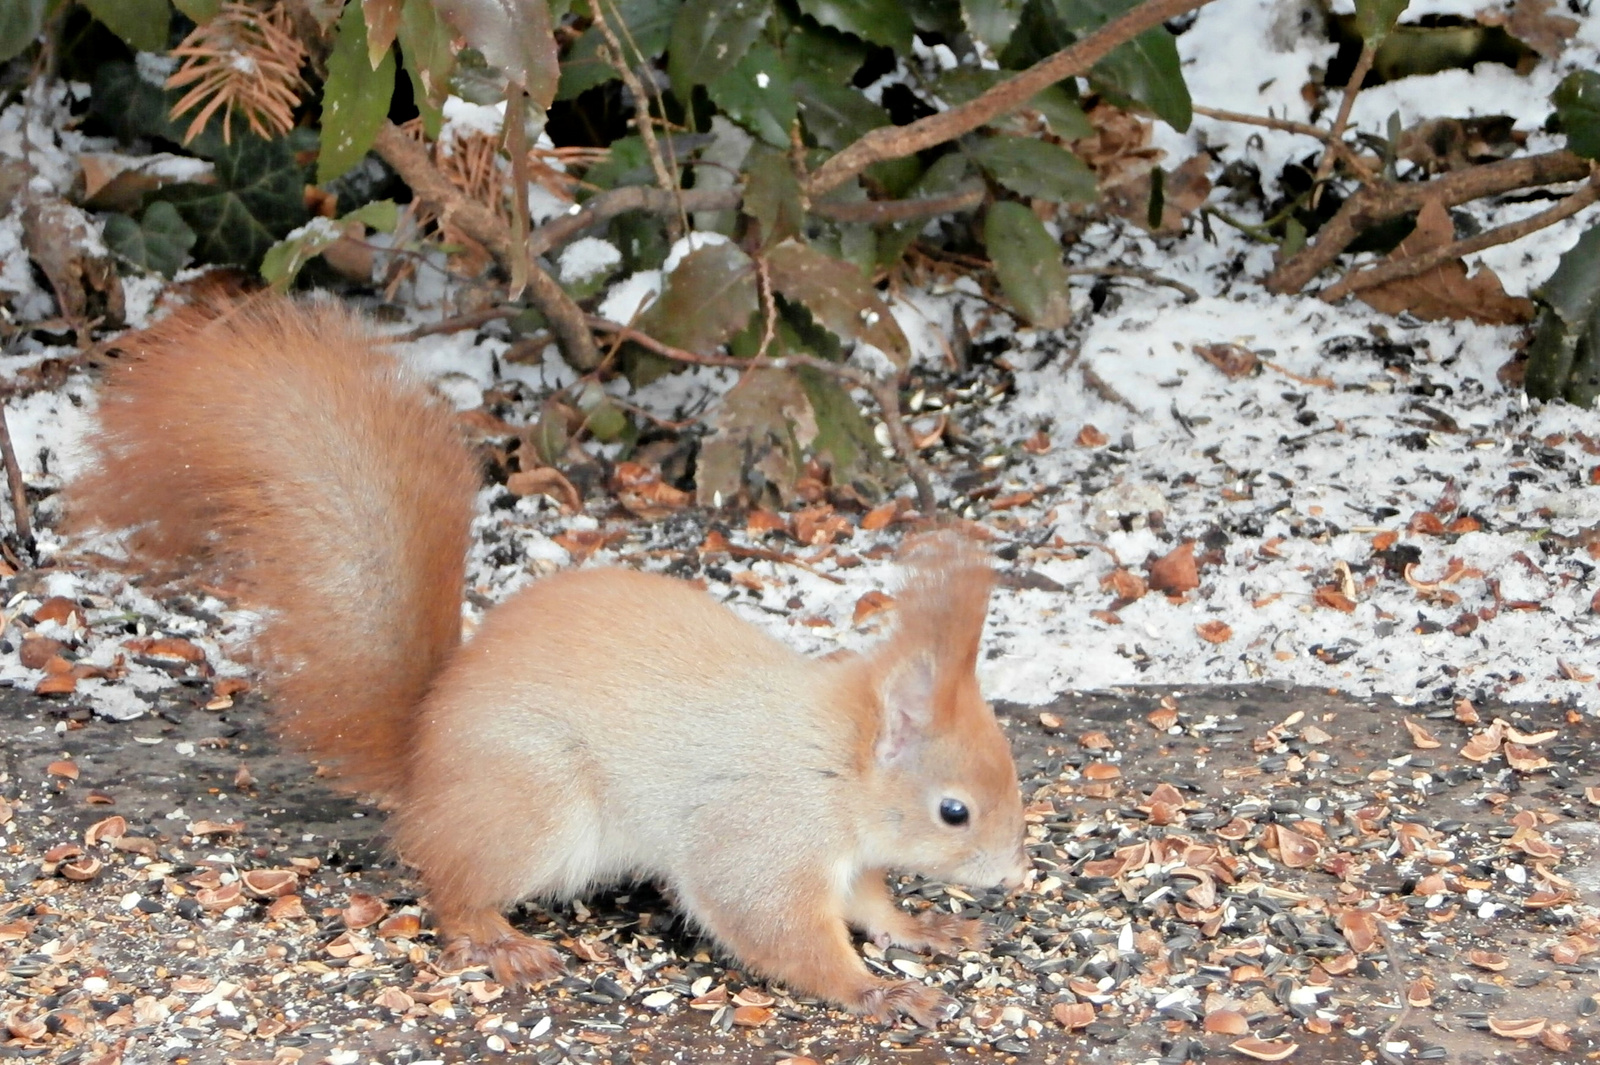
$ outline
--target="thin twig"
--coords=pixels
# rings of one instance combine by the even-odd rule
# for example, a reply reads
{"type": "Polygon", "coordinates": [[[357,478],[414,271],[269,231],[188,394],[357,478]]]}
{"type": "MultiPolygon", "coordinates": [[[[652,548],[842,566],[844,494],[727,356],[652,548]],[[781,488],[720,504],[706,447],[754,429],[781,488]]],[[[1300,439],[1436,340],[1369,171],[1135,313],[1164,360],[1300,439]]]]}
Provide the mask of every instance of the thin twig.
{"type": "Polygon", "coordinates": [[[586,230],[599,226],[618,216],[635,211],[643,211],[654,214],[676,214],[680,209],[688,212],[731,209],[739,205],[742,194],[740,188],[670,190],[641,186],[625,186],[593,196],[580,207],[543,225],[530,236],[530,255],[538,256],[565,244],[586,230]]]}
{"type": "Polygon", "coordinates": [[[405,333],[397,334],[387,339],[394,343],[406,343],[437,335],[448,334],[478,328],[488,323],[516,316],[527,309],[521,305],[503,304],[499,306],[448,318],[419,326],[405,333]]]}
{"type": "Polygon", "coordinates": [[[1311,137],[1320,141],[1339,154],[1340,158],[1363,183],[1373,180],[1375,175],[1367,163],[1345,141],[1332,139],[1327,131],[1313,125],[1269,116],[1263,116],[1195,105],[1191,108],[1195,114],[1221,121],[1250,125],[1311,137]]]}
{"type": "Polygon", "coordinates": [[[26,487],[9,430],[7,411],[4,403],[0,401],[0,457],[3,461],[10,491],[15,527],[19,545],[31,557],[35,548],[30,514],[26,494],[26,487]]]}
{"type": "MultiPolygon", "coordinates": [[[[679,183],[667,166],[656,137],[650,107],[650,99],[632,68],[620,41],[612,29],[603,11],[604,3],[595,3],[590,6],[593,22],[606,40],[609,53],[606,57],[634,99],[635,123],[660,188],[675,192],[679,183]]],[[[679,204],[680,223],[687,229],[687,215],[679,204]]]]}
{"type": "Polygon", "coordinates": [[[1321,189],[1332,171],[1335,155],[1332,145],[1343,143],[1343,138],[1355,100],[1358,95],[1375,59],[1379,42],[1376,37],[1365,41],[1356,65],[1346,84],[1340,107],[1328,135],[1328,146],[1320,159],[1314,177],[1311,205],[1314,209],[1319,202],[1321,189]]]}
{"type": "Polygon", "coordinates": [[[1417,276],[1446,262],[1520,239],[1574,215],[1600,200],[1600,171],[1587,183],[1552,207],[1523,219],[1415,255],[1352,272],[1340,281],[1322,290],[1318,296],[1331,304],[1348,295],[1396,280],[1417,276]]]}
{"type": "Polygon", "coordinates": [[[919,510],[930,517],[937,509],[937,501],[927,467],[910,437],[901,405],[897,383],[846,364],[836,363],[805,353],[798,353],[772,358],[748,358],[692,352],[665,344],[632,327],[590,315],[586,320],[589,328],[632,341],[663,357],[686,364],[739,369],[791,370],[802,365],[868,391],[879,408],[892,443],[903,463],[917,493],[919,510]]]}
{"type": "Polygon", "coordinates": [[[1418,210],[1429,200],[1437,200],[1445,208],[1518,189],[1585,180],[1590,174],[1590,161],[1563,150],[1489,163],[1453,172],[1426,182],[1389,182],[1364,186],[1351,195],[1332,218],[1321,227],[1314,242],[1276,268],[1264,283],[1269,291],[1280,295],[1299,291],[1333,261],[1368,227],[1418,210]]]}
{"type": "Polygon", "coordinates": [[[1102,276],[1135,278],[1151,284],[1173,288],[1183,296],[1186,303],[1194,302],[1200,298],[1199,292],[1190,286],[1170,278],[1165,277],[1145,268],[1105,265],[1107,266],[1068,266],[1065,271],[1070,275],[1079,276],[1102,276]]]}
{"type": "Polygon", "coordinates": [[[1172,18],[1205,5],[1210,0],[1147,0],[1094,32],[985,91],[969,102],[901,126],[886,126],[873,129],[824,162],[803,184],[804,193],[814,201],[875,163],[890,159],[902,158],[955,139],[1021,107],[1041,91],[1066,78],[1082,75],[1117,47],[1172,18]]]}
{"type": "Polygon", "coordinates": [[[528,199],[529,167],[526,121],[526,92],[519,84],[511,84],[508,90],[505,120],[505,143],[511,162],[512,200],[511,252],[509,298],[516,301],[527,287],[529,274],[534,267],[527,243],[529,228],[528,199]]]}
{"type": "MultiPolygon", "coordinates": [[[[448,221],[487,248],[508,271],[515,253],[511,233],[501,218],[488,208],[465,197],[432,163],[424,146],[387,120],[378,130],[373,148],[411,189],[414,195],[428,203],[443,221],[448,221]]],[[[593,338],[585,324],[581,308],[529,254],[528,296],[547,319],[568,363],[583,373],[593,369],[602,361],[593,338]]]]}
{"type": "Polygon", "coordinates": [[[1092,368],[1088,363],[1083,363],[1079,369],[1086,384],[1103,399],[1120,406],[1137,416],[1143,417],[1145,413],[1136,406],[1096,372],[1092,368]]]}

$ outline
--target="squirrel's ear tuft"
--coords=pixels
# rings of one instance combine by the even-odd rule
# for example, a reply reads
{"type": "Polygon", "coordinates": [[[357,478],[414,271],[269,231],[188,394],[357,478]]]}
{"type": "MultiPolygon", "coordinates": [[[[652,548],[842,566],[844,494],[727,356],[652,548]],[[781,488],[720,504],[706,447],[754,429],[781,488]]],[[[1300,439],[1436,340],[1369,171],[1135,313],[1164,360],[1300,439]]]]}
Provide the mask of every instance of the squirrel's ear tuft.
{"type": "Polygon", "coordinates": [[[931,655],[936,664],[940,687],[970,675],[975,669],[994,576],[987,559],[973,544],[949,533],[931,535],[909,546],[907,553],[909,576],[896,596],[896,630],[889,645],[902,653],[913,651],[931,655]]]}
{"type": "Polygon", "coordinates": [[[881,716],[873,754],[879,765],[889,765],[901,759],[928,730],[935,717],[938,671],[935,661],[929,654],[920,653],[892,660],[880,683],[881,716]]]}

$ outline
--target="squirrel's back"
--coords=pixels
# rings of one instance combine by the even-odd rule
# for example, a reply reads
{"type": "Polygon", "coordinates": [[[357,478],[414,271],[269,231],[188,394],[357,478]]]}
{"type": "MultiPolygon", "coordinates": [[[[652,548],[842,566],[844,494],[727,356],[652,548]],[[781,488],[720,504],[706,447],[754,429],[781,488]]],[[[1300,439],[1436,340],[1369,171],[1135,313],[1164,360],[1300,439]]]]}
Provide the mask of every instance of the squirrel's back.
{"type": "Polygon", "coordinates": [[[267,615],[259,645],[287,736],[333,766],[350,788],[395,795],[403,784],[410,721],[431,680],[459,642],[461,594],[478,471],[449,411],[384,350],[357,316],[336,304],[262,295],[242,302],[185,308],[118,345],[126,354],[107,368],[94,468],[67,490],[68,521],[71,526],[135,527],[129,545],[138,562],[167,575],[208,568],[238,582],[246,602],[267,615]]]}

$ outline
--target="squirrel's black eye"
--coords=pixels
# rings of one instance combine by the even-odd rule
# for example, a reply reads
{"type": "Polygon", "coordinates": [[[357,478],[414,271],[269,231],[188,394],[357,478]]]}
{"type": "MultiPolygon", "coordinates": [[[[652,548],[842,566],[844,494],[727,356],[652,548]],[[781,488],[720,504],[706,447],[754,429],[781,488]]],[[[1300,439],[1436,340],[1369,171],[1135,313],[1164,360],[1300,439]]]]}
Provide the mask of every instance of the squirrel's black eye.
{"type": "Polygon", "coordinates": [[[939,813],[941,818],[947,825],[954,826],[965,825],[969,819],[969,811],[966,805],[957,799],[945,798],[940,802],[939,813]]]}

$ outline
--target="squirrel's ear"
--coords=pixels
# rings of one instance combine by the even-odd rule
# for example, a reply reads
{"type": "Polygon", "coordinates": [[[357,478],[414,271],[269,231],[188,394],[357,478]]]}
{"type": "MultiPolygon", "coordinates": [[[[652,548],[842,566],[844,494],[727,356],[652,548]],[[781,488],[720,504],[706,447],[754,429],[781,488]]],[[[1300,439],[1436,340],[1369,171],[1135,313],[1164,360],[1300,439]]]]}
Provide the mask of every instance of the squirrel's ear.
{"type": "Polygon", "coordinates": [[[880,766],[895,763],[926,733],[935,715],[937,668],[933,657],[926,652],[896,658],[890,665],[879,685],[881,715],[874,750],[874,758],[880,766]]]}

